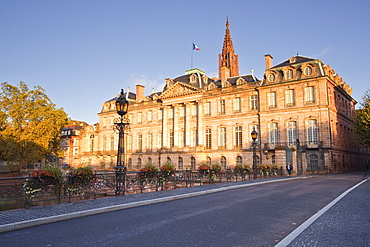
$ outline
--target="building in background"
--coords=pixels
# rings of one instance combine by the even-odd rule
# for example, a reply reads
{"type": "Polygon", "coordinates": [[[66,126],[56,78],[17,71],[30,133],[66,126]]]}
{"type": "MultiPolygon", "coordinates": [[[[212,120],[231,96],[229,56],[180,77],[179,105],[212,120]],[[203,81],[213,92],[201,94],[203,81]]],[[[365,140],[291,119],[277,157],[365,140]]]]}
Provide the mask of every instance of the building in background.
{"type": "Polygon", "coordinates": [[[80,150],[81,134],[88,125],[86,122],[71,120],[66,127],[62,129],[61,134],[61,147],[63,154],[63,159],[58,163],[64,167],[77,167],[81,165],[81,155],[80,150]]]}
{"type": "MultiPolygon", "coordinates": [[[[252,164],[252,141],[250,133],[254,129],[259,133],[258,138],[257,159],[258,163],[277,164],[283,167],[288,163],[292,164],[297,174],[334,173],[359,170],[362,165],[370,161],[369,150],[357,144],[353,128],[356,101],[351,97],[352,90],[330,66],[317,59],[296,55],[277,65],[273,65],[273,56],[265,55],[266,68],[262,79],[258,79],[254,74],[239,75],[238,55],[235,54],[228,21],[222,51],[219,57],[219,78],[210,78],[200,69],[190,69],[183,75],[173,79],[167,79],[163,90],[149,95],[144,95],[144,86],[136,85],[136,92],[126,92],[130,103],[128,115],[131,131],[125,134],[126,167],[130,170],[139,170],[149,163],[160,166],[166,162],[174,163],[178,169],[196,169],[201,162],[220,164],[224,168],[233,167],[237,164],[252,164]]],[[[93,126],[82,126],[83,130],[77,135],[66,135],[69,144],[65,159],[68,165],[92,165],[99,169],[112,169],[116,164],[118,135],[113,128],[114,119],[118,117],[114,104],[117,96],[103,103],[99,123],[93,126]]]]}

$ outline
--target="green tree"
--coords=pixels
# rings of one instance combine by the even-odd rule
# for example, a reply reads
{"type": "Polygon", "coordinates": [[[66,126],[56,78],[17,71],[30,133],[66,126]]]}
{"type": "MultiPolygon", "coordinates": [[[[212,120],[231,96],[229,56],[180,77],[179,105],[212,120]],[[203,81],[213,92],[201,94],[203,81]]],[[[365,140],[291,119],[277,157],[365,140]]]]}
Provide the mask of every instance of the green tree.
{"type": "Polygon", "coordinates": [[[362,108],[357,110],[356,111],[356,115],[355,132],[356,132],[359,143],[367,147],[370,147],[370,90],[367,90],[362,98],[362,100],[360,104],[362,108]]]}
{"type": "Polygon", "coordinates": [[[0,159],[12,162],[17,162],[24,167],[29,163],[34,162],[43,158],[47,155],[55,155],[59,149],[60,137],[60,129],[67,124],[67,115],[62,108],[57,109],[48,97],[42,87],[36,86],[31,90],[24,82],[20,82],[17,87],[5,82],[1,84],[0,99],[0,159]]]}

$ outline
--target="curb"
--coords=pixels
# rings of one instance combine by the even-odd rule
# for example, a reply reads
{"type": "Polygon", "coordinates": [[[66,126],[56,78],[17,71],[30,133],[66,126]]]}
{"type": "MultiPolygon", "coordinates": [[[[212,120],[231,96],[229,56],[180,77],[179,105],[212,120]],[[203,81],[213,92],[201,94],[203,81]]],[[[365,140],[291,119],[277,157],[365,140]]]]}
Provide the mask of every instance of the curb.
{"type": "Polygon", "coordinates": [[[297,179],[310,178],[311,177],[292,177],[283,179],[268,181],[264,181],[260,182],[237,185],[233,185],[220,188],[213,189],[196,192],[187,193],[178,195],[159,198],[128,203],[117,205],[103,207],[94,209],[84,210],[77,212],[70,213],[47,217],[17,222],[17,223],[6,224],[0,226],[0,232],[4,232],[16,230],[40,225],[78,218],[83,217],[99,214],[106,213],[132,208],[149,205],[165,202],[182,199],[198,196],[230,190],[253,186],[263,184],[265,184],[297,179]]]}

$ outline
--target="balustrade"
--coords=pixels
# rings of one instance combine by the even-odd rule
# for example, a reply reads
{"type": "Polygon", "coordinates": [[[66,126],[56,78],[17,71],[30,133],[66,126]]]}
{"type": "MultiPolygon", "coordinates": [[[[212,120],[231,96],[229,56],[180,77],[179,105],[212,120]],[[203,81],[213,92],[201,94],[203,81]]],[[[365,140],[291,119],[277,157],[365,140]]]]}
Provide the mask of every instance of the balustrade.
{"type": "MultiPolygon", "coordinates": [[[[61,180],[57,180],[53,178],[47,179],[37,179],[33,177],[22,177],[0,178],[0,210],[4,210],[39,205],[45,205],[59,203],[67,203],[73,200],[95,199],[99,197],[112,196],[117,195],[116,178],[116,172],[110,172],[108,173],[94,173],[93,178],[83,180],[77,177],[66,176],[61,180]]],[[[211,169],[207,171],[193,170],[182,170],[169,174],[162,171],[149,173],[141,172],[124,172],[124,183],[122,189],[126,195],[147,192],[160,191],[185,187],[199,186],[205,184],[242,181],[254,178],[249,171],[242,172],[232,169],[228,169],[217,173],[211,169]]],[[[280,169],[277,173],[265,172],[260,174],[258,178],[263,178],[284,175],[284,170],[280,169]]]]}

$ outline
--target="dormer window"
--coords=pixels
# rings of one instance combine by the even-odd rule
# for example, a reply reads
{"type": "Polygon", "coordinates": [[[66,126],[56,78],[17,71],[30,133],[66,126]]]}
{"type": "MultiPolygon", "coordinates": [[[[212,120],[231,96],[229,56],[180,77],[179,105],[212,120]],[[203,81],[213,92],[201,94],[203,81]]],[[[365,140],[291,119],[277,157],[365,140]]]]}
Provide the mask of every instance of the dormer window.
{"type": "Polygon", "coordinates": [[[241,85],[245,83],[245,80],[242,78],[238,78],[236,82],[236,85],[241,85]]]}
{"type": "Polygon", "coordinates": [[[306,67],[304,71],[304,73],[306,76],[310,76],[312,73],[312,67],[306,67]]]}
{"type": "Polygon", "coordinates": [[[290,69],[286,71],[286,77],[288,80],[293,79],[293,71],[294,70],[290,69]]]}
{"type": "Polygon", "coordinates": [[[297,58],[295,57],[291,57],[289,61],[291,63],[296,63],[297,62],[297,58]]]}
{"type": "Polygon", "coordinates": [[[272,82],[275,80],[275,75],[274,74],[270,74],[268,77],[268,79],[271,83],[272,82]]]}
{"type": "Polygon", "coordinates": [[[192,74],[189,79],[190,79],[190,83],[193,83],[191,84],[196,83],[197,77],[195,74],[192,74]]]}

